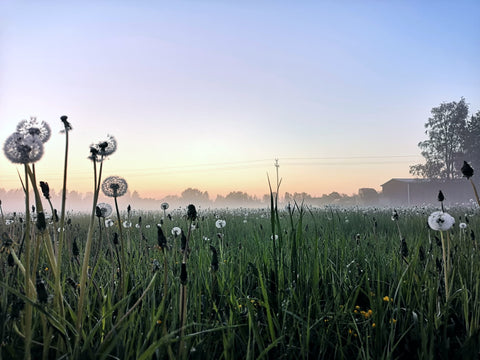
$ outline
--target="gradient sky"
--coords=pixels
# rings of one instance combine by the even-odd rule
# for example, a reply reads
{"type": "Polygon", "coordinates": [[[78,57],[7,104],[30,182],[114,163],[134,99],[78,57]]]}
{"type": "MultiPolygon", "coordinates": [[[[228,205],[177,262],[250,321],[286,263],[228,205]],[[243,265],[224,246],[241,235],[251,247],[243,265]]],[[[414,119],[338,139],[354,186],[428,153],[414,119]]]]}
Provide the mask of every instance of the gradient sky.
{"type": "MultiPolygon", "coordinates": [[[[105,164],[104,175],[120,175],[142,196],[160,197],[194,187],[214,195],[237,191],[260,195],[268,192],[267,173],[275,177],[274,159],[279,158],[282,192],[305,192],[318,196],[335,191],[353,195],[363,186],[377,189],[392,177],[409,177],[409,166],[422,161],[417,143],[425,139],[424,128],[432,107],[465,97],[472,113],[480,109],[480,1],[219,1],[112,1],[38,1],[4,0],[0,4],[0,138],[2,142],[14,131],[19,121],[35,115],[52,126],[52,137],[45,147],[45,155],[37,165],[38,177],[59,191],[62,172],[64,137],[59,116],[67,114],[74,129],[71,134],[69,190],[92,191],[92,164],[87,158],[90,144],[112,133],[118,141],[118,149],[105,164]]],[[[17,167],[0,155],[0,188],[20,188],[17,167]]]]}

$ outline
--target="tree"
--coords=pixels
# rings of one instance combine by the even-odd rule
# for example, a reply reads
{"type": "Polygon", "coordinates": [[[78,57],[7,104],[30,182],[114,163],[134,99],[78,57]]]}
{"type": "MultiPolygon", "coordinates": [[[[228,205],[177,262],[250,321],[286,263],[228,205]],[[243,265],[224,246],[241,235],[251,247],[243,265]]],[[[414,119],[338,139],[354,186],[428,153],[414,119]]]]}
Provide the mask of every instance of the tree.
{"type": "Polygon", "coordinates": [[[476,111],[478,112],[470,118],[467,122],[467,131],[466,135],[464,139],[464,146],[465,154],[464,159],[471,164],[474,169],[480,169],[480,111],[476,111]]]}
{"type": "Polygon", "coordinates": [[[358,195],[362,203],[367,204],[372,204],[378,202],[379,197],[378,193],[375,189],[371,188],[360,188],[358,192],[358,195]]]}
{"type": "Polygon", "coordinates": [[[419,176],[427,178],[438,178],[449,179],[461,177],[460,167],[462,166],[464,154],[464,140],[468,132],[467,123],[467,119],[469,111],[468,105],[463,97],[459,102],[442,103],[440,106],[432,108],[431,113],[432,115],[425,124],[426,132],[430,139],[419,142],[418,146],[422,149],[421,155],[426,159],[425,164],[419,164],[410,166],[410,173],[419,176]]]}
{"type": "Polygon", "coordinates": [[[186,188],[181,194],[182,201],[183,200],[192,202],[205,203],[209,201],[209,195],[207,191],[203,192],[195,188],[186,188]]]}

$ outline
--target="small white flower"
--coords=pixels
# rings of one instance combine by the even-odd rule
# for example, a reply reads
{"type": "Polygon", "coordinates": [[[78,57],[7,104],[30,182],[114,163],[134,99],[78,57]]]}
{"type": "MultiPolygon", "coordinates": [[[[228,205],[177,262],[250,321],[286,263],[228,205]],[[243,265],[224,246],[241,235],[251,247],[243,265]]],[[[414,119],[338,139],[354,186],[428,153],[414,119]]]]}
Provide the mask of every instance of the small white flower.
{"type": "Polygon", "coordinates": [[[271,236],[271,240],[276,239],[274,240],[278,240],[278,235],[276,234],[271,236]]]}
{"type": "Polygon", "coordinates": [[[106,219],[105,222],[105,227],[107,227],[107,228],[112,226],[114,225],[114,221],[111,219],[106,219]]]}
{"type": "Polygon", "coordinates": [[[467,228],[467,224],[462,222],[462,223],[459,224],[459,228],[462,229],[463,229],[467,228]]]}
{"type": "Polygon", "coordinates": [[[145,227],[148,229],[151,227],[148,223],[145,227]]]}
{"type": "Polygon", "coordinates": [[[428,224],[432,230],[439,231],[444,231],[448,230],[454,225],[455,221],[455,220],[452,216],[447,213],[440,211],[436,211],[431,214],[428,219],[428,224]]]}
{"type": "Polygon", "coordinates": [[[59,233],[66,230],[64,229],[66,228],[63,228],[59,227],[57,230],[59,233]]]}
{"type": "Polygon", "coordinates": [[[172,235],[177,236],[179,236],[181,233],[181,228],[179,227],[173,227],[171,231],[172,235]]]}
{"type": "Polygon", "coordinates": [[[5,221],[5,225],[11,225],[14,221],[15,220],[8,219],[6,220],[5,221]]]}
{"type": "Polygon", "coordinates": [[[130,228],[132,225],[132,223],[128,221],[124,221],[123,223],[123,227],[126,228],[130,228]]]}
{"type": "Polygon", "coordinates": [[[226,225],[226,221],[221,219],[220,219],[216,221],[215,226],[220,229],[220,228],[224,228],[226,225]]]}
{"type": "Polygon", "coordinates": [[[247,220],[245,219],[244,218],[243,223],[247,223],[247,220]]]}
{"type": "Polygon", "coordinates": [[[136,228],[140,228],[141,227],[140,224],[137,223],[135,226],[136,228]]]}

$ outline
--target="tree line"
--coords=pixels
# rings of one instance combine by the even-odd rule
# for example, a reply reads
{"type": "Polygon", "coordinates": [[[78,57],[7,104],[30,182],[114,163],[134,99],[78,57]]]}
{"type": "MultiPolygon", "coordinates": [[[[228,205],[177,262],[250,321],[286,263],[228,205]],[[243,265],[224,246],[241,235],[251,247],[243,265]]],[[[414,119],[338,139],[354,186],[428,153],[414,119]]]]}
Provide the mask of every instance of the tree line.
{"type": "MultiPolygon", "coordinates": [[[[149,210],[159,210],[163,202],[167,202],[171,209],[182,207],[192,203],[198,206],[215,208],[230,207],[270,207],[270,194],[265,194],[260,197],[241,191],[232,191],[226,195],[217,195],[213,199],[207,191],[203,191],[196,188],[187,188],[178,195],[169,195],[160,199],[143,197],[136,191],[129,191],[118,200],[121,207],[125,208],[129,205],[136,209],[149,210]]],[[[317,197],[304,192],[285,193],[279,196],[279,202],[283,204],[303,203],[316,206],[335,204],[349,206],[363,204],[374,204],[379,201],[379,195],[374,188],[359,189],[359,194],[348,195],[334,192],[317,197]]],[[[8,190],[0,188],[0,206],[7,212],[24,212],[24,193],[22,189],[8,190]]],[[[82,212],[91,210],[92,192],[83,193],[73,190],[67,192],[67,206],[69,210],[82,212]]],[[[61,192],[51,189],[50,193],[53,206],[60,205],[61,201],[61,192]]],[[[109,202],[112,200],[101,195],[98,202],[109,202]]]]}

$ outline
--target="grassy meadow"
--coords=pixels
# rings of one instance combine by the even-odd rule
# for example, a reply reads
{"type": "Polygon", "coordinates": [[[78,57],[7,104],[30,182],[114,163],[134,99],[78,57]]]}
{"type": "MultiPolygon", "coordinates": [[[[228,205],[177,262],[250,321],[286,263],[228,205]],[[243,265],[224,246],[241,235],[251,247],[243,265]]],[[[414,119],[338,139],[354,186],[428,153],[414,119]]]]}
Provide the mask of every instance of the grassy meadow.
{"type": "MultiPolygon", "coordinates": [[[[338,208],[314,209],[295,205],[285,209],[272,209],[198,210],[197,219],[187,218],[187,208],[154,212],[120,211],[125,253],[123,273],[120,251],[118,220],[96,217],[86,283],[84,321],[78,331],[79,284],[89,224],[89,215],[71,214],[65,223],[63,257],[60,272],[60,284],[63,313],[55,298],[55,277],[45,244],[32,225],[30,270],[36,291],[26,295],[24,275],[19,268],[26,256],[22,243],[26,230],[25,215],[7,216],[1,226],[3,246],[0,287],[1,355],[3,359],[24,358],[26,325],[31,328],[31,358],[151,359],[202,358],[246,359],[269,358],[330,358],[391,359],[416,358],[475,358],[479,356],[480,333],[480,253],[474,235],[480,231],[477,209],[452,209],[448,212],[457,219],[457,224],[442,236],[450,240],[449,291],[446,295],[440,233],[427,227],[427,218],[434,208],[397,209],[398,218],[392,215],[392,211],[372,208],[347,210],[338,208]],[[32,307],[31,322],[27,325],[25,311],[27,303],[32,307]],[[163,239],[156,224],[161,224],[163,239]],[[15,252],[18,262],[9,255],[15,252]],[[182,279],[182,262],[186,271],[182,279]]],[[[47,216],[48,241],[59,241],[59,223],[47,216]]]]}

